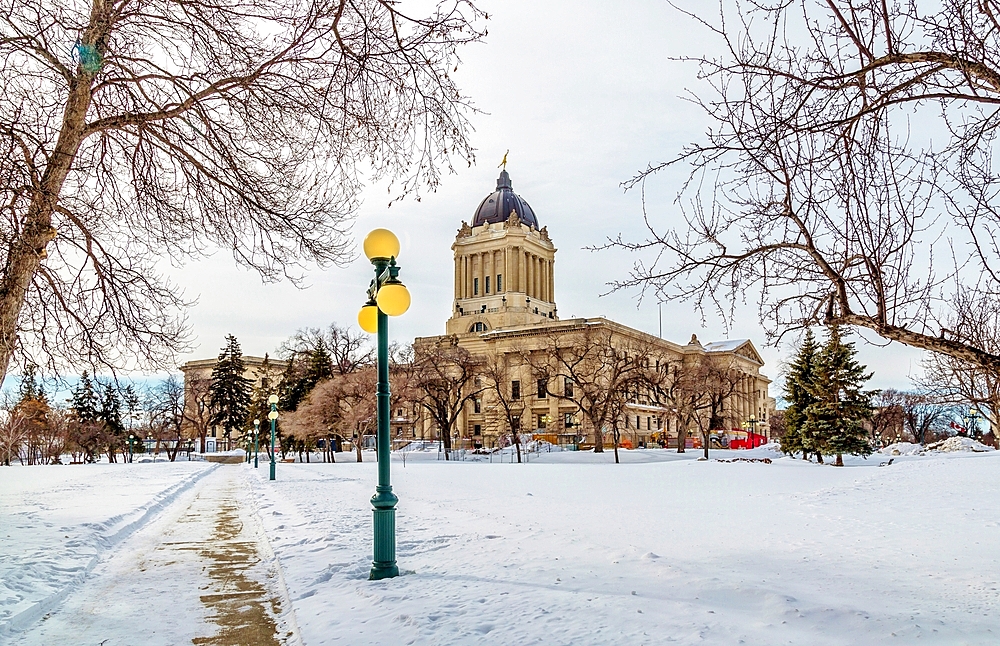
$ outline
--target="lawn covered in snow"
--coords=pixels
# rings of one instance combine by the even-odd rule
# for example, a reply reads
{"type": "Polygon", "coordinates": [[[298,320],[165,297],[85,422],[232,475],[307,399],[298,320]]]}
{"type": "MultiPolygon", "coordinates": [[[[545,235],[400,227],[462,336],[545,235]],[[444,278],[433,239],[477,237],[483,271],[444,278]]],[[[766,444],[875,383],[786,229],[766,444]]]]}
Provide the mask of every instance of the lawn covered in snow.
{"type": "MultiPolygon", "coordinates": [[[[1000,506],[995,490],[1000,476],[1000,453],[956,452],[850,458],[842,469],[758,451],[712,451],[713,461],[697,461],[698,451],[679,456],[671,450],[624,451],[617,466],[611,453],[542,453],[526,464],[438,461],[432,452],[393,457],[392,481],[398,497],[397,556],[402,577],[368,582],[372,539],[370,502],[376,479],[374,455],[366,453],[362,465],[341,453],[336,464],[278,464],[278,481],[268,482],[266,462],[257,470],[241,465],[218,467],[217,475],[238,479],[247,503],[256,511],[281,569],[280,593],[288,598],[297,630],[287,641],[308,644],[808,644],[1000,644],[1000,506]],[[719,462],[736,457],[770,457],[773,462],[719,462]]],[[[59,545],[57,533],[78,537],[107,533],[146,506],[169,503],[171,487],[197,486],[198,463],[0,469],[1,577],[15,571],[29,589],[37,568],[18,569],[21,551],[54,551],[63,563],[88,562],[69,542],[59,545]],[[116,491],[124,481],[137,492],[108,503],[103,491],[116,491]],[[140,507],[129,515],[104,506],[140,507]],[[7,523],[13,508],[18,522],[7,523]]],[[[0,597],[0,612],[12,605],[0,597]]]]}

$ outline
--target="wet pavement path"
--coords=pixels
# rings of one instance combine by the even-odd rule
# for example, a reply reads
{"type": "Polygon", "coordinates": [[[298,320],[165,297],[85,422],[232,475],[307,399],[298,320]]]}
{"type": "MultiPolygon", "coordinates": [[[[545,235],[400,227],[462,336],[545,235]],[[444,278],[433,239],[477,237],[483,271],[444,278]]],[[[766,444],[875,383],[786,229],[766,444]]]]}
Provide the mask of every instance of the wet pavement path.
{"type": "Polygon", "coordinates": [[[277,567],[266,541],[258,518],[247,501],[249,491],[242,464],[218,466],[147,525],[116,547],[114,554],[94,569],[90,578],[38,624],[12,640],[18,646],[64,644],[114,646],[176,646],[183,643],[212,646],[282,646],[299,643],[283,619],[277,567]]]}

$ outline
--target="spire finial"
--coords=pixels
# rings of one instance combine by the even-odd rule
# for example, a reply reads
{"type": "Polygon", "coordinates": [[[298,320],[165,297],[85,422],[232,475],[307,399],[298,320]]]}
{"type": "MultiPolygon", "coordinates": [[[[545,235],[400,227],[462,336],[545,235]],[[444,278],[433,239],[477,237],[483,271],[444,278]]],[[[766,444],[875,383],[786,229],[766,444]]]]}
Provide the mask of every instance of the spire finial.
{"type": "Polygon", "coordinates": [[[506,168],[507,160],[507,156],[509,153],[509,148],[505,153],[503,157],[502,161],[500,165],[498,165],[498,168],[502,168],[504,171],[506,168]]]}

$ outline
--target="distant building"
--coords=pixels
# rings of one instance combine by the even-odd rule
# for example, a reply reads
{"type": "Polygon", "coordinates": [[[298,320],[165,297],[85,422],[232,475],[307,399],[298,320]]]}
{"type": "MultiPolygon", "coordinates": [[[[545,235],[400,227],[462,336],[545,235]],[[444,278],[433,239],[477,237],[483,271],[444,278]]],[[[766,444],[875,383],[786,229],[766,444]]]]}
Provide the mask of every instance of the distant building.
{"type": "MultiPolygon", "coordinates": [[[[767,393],[771,380],[760,372],[764,362],[749,339],[718,341],[702,345],[694,335],[686,346],[667,341],[604,318],[559,320],[555,296],[555,248],[546,227],[539,227],[538,218],[525,199],[513,192],[509,173],[504,169],[498,178],[496,190],[485,197],[473,215],[471,225],[463,221],[454,242],[454,303],[443,336],[417,338],[414,343],[417,352],[442,344],[455,344],[477,357],[502,356],[507,359],[512,391],[522,407],[517,421],[523,434],[529,432],[555,443],[586,446],[595,443],[595,429],[588,427],[575,403],[549,395],[566,384],[548,385],[548,392],[535,382],[532,368],[523,358],[542,351],[556,336],[566,342],[587,338],[585,330],[600,329],[623,345],[640,345],[649,350],[649,361],[692,361],[703,356],[726,357],[742,374],[734,394],[725,401],[723,418],[717,420],[719,445],[755,445],[763,442],[767,420],[776,403],[767,393]]],[[[661,439],[677,440],[677,421],[670,408],[652,405],[637,393],[619,420],[626,446],[648,446],[661,439]]],[[[508,424],[496,422],[497,398],[484,391],[481,399],[466,406],[458,422],[458,446],[473,448],[494,446],[511,432],[508,424]]],[[[417,438],[436,439],[440,432],[427,414],[422,416],[413,433],[417,438]]],[[[693,433],[688,446],[698,445],[697,433],[693,433]]]]}
{"type": "MultiPolygon", "coordinates": [[[[199,441],[195,449],[205,452],[227,451],[240,446],[240,437],[223,438],[221,429],[209,424],[208,393],[212,372],[217,362],[216,358],[190,361],[182,365],[180,369],[184,375],[185,401],[184,422],[181,430],[185,437],[195,438],[199,441]]],[[[264,370],[264,358],[244,355],[242,359],[245,367],[244,377],[253,381],[253,389],[276,387],[289,362],[268,358],[269,370],[264,370]]],[[[266,420],[261,420],[262,426],[266,426],[266,420]]]]}

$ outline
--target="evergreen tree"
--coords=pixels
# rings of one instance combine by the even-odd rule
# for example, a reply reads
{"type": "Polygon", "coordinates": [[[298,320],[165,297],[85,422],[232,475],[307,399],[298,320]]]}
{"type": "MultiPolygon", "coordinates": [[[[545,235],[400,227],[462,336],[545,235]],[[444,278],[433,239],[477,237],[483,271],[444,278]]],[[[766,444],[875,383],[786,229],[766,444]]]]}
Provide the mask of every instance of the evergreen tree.
{"type": "Polygon", "coordinates": [[[100,407],[98,411],[98,419],[103,425],[105,447],[110,462],[116,462],[116,453],[120,449],[124,452],[124,426],[122,422],[122,400],[119,392],[113,384],[109,382],[102,384],[100,400],[100,407]]]}
{"type": "Polygon", "coordinates": [[[780,442],[782,451],[790,455],[802,451],[804,459],[809,457],[804,445],[803,426],[808,407],[816,401],[811,392],[817,354],[819,349],[812,331],[808,329],[791,365],[785,381],[784,398],[789,404],[785,412],[786,428],[780,442]]]}
{"type": "Polygon", "coordinates": [[[334,370],[332,358],[324,342],[320,339],[313,348],[293,355],[284,374],[279,388],[280,392],[280,409],[287,411],[294,411],[318,383],[332,377],[334,370]]]}
{"type": "Polygon", "coordinates": [[[230,438],[233,431],[240,431],[245,428],[251,403],[252,381],[244,376],[245,368],[239,343],[233,335],[227,335],[226,346],[222,349],[212,373],[209,391],[209,401],[212,412],[210,424],[221,427],[225,438],[230,438]]]}
{"type": "Polygon", "coordinates": [[[46,399],[43,386],[37,376],[37,366],[30,364],[26,367],[20,382],[18,394],[21,402],[32,400],[42,400],[46,399]]]}
{"type": "Polygon", "coordinates": [[[78,422],[83,423],[92,423],[97,421],[99,417],[100,401],[93,382],[90,377],[88,372],[84,371],[76,388],[72,391],[69,408],[78,422]]]}
{"type": "Polygon", "coordinates": [[[863,422],[871,418],[872,412],[871,398],[877,391],[864,391],[863,387],[873,374],[864,372],[867,368],[856,361],[856,350],[853,343],[845,342],[838,326],[830,326],[827,343],[816,357],[813,379],[808,389],[815,401],[805,409],[805,420],[802,426],[803,444],[806,449],[815,453],[821,463],[823,453],[836,454],[836,466],[843,466],[843,453],[868,456],[872,451],[863,422]]]}

